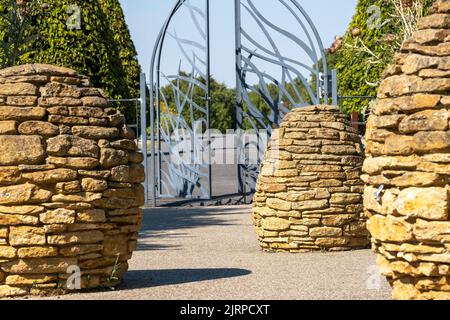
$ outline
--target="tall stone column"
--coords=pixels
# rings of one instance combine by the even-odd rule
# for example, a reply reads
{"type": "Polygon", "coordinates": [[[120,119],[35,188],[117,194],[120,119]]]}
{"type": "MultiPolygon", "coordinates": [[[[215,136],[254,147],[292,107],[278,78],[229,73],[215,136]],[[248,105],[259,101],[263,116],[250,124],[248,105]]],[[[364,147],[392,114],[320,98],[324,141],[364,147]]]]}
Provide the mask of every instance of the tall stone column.
{"type": "Polygon", "coordinates": [[[450,137],[449,123],[450,103],[450,1],[436,1],[429,16],[421,19],[412,38],[406,41],[395,58],[395,63],[387,71],[379,89],[377,102],[368,121],[366,138],[367,142],[367,157],[365,161],[363,179],[366,184],[364,199],[365,211],[370,218],[368,228],[372,236],[373,249],[378,255],[378,266],[393,286],[393,298],[398,299],[450,299],[450,223],[449,219],[450,137]]]}
{"type": "Polygon", "coordinates": [[[257,191],[254,197],[253,215],[256,231],[263,249],[269,251],[305,252],[318,250],[337,251],[368,247],[369,242],[365,219],[362,215],[362,203],[363,183],[360,178],[363,155],[360,135],[352,128],[349,119],[334,106],[319,105],[297,109],[286,115],[280,129],[275,130],[270,140],[257,184],[257,191]]]}
{"type": "Polygon", "coordinates": [[[70,69],[40,64],[31,64],[0,70],[0,298],[5,296],[53,294],[74,290],[117,285],[126,269],[137,242],[137,235],[142,218],[141,207],[144,203],[142,154],[138,153],[132,132],[124,123],[124,116],[116,110],[108,107],[108,101],[101,90],[91,87],[89,80],[70,69]]]}

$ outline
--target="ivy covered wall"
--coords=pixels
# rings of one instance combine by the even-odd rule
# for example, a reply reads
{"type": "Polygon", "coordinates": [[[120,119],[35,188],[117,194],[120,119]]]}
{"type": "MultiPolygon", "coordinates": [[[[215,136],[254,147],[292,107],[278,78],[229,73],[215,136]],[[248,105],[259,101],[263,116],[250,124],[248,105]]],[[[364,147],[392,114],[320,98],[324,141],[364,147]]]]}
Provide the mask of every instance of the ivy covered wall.
{"type": "MultiPolygon", "coordinates": [[[[46,63],[70,67],[85,75],[91,77],[93,84],[104,89],[111,98],[126,98],[137,97],[139,90],[139,82],[140,66],[137,60],[137,53],[131,38],[119,0],[32,0],[27,2],[20,12],[24,19],[24,27],[27,41],[23,44],[19,59],[13,64],[28,63],[46,63]],[[73,5],[80,7],[80,28],[69,28],[68,24],[76,22],[76,12],[68,13],[68,7],[73,5]]],[[[0,13],[4,14],[0,18],[0,37],[11,36],[8,31],[10,14],[13,0],[0,0],[0,13]]],[[[0,52],[0,60],[3,56],[0,52]]],[[[15,40],[20,42],[21,38],[15,40]]]]}
{"type": "MultiPolygon", "coordinates": [[[[405,38],[408,38],[415,29],[417,19],[425,14],[434,0],[358,0],[356,11],[339,48],[336,52],[336,69],[338,70],[339,96],[375,96],[380,79],[384,70],[392,61],[394,55],[405,38]]],[[[368,104],[369,100],[361,99],[349,99],[342,102],[343,110],[347,112],[356,111],[362,111],[368,104]]]]}

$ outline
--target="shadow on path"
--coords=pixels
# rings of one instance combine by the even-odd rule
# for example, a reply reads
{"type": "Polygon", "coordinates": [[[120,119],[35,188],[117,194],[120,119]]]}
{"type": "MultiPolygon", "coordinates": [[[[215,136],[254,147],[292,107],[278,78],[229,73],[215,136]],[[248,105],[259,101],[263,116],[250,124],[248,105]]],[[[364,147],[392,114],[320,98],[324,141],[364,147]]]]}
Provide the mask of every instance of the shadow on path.
{"type": "Polygon", "coordinates": [[[222,268],[220,269],[183,269],[161,270],[131,270],[126,273],[124,279],[123,284],[121,289],[136,289],[178,284],[198,282],[212,280],[237,277],[248,275],[252,272],[244,269],[228,268],[222,268]]]}
{"type": "Polygon", "coordinates": [[[148,209],[144,210],[144,216],[139,238],[137,250],[155,250],[176,249],[180,247],[179,245],[169,244],[164,244],[164,239],[184,238],[189,237],[189,231],[185,229],[191,229],[214,225],[215,226],[227,226],[234,225],[233,220],[229,217],[225,218],[222,216],[242,213],[242,209],[240,210],[235,207],[227,208],[215,208],[211,207],[197,208],[166,208],[148,209]]]}

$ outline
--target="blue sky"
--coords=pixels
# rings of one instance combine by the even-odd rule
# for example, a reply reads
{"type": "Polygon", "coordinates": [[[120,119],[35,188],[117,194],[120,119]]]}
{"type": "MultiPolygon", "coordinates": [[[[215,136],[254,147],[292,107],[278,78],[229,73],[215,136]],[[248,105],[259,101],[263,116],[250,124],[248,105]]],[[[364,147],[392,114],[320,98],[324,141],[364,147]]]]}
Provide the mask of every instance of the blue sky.
{"type": "MultiPolygon", "coordinates": [[[[176,1],[172,0],[120,0],[135,45],[138,52],[138,57],[144,71],[148,74],[151,56],[155,40],[163,23],[176,1]]],[[[214,77],[230,86],[234,86],[235,78],[234,67],[235,61],[234,52],[234,0],[211,0],[211,70],[214,77]]],[[[342,35],[347,28],[355,9],[357,0],[298,0],[315,23],[325,47],[329,47],[336,35],[342,35]]],[[[183,13],[174,24],[174,28],[185,37],[194,37],[197,33],[192,25],[186,23],[188,16],[183,13]]],[[[265,2],[266,13],[270,16],[271,21],[283,23],[286,19],[281,10],[271,7],[275,0],[257,0],[253,3],[265,2]]],[[[168,45],[164,54],[164,59],[170,68],[178,68],[179,52],[168,45]]],[[[253,30],[249,24],[250,32],[258,33],[257,29],[253,30]]],[[[201,3],[203,0],[191,0],[196,3],[201,3]]]]}

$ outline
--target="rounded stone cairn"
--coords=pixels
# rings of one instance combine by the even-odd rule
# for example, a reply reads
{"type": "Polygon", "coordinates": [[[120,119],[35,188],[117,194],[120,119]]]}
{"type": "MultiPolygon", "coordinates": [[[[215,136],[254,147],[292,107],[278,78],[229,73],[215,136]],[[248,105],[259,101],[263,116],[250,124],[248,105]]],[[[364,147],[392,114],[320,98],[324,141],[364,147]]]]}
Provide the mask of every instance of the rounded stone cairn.
{"type": "Polygon", "coordinates": [[[262,249],[270,251],[308,252],[318,250],[337,251],[368,247],[369,241],[366,226],[366,221],[362,215],[363,209],[362,205],[363,183],[360,178],[363,155],[360,136],[351,126],[346,116],[339,112],[338,107],[320,105],[297,109],[286,115],[280,129],[274,130],[266,151],[265,160],[261,169],[254,198],[253,219],[262,249]]]}
{"type": "Polygon", "coordinates": [[[373,250],[378,253],[378,267],[392,285],[394,299],[450,299],[450,223],[449,219],[450,137],[449,124],[450,102],[450,1],[437,1],[432,8],[430,16],[420,19],[417,31],[403,45],[400,53],[396,55],[395,64],[386,71],[378,93],[378,99],[368,120],[367,141],[367,158],[365,162],[363,179],[366,183],[364,202],[366,212],[370,216],[368,227],[373,239],[373,250]]]}
{"type": "Polygon", "coordinates": [[[127,268],[127,262],[136,246],[137,235],[142,218],[140,207],[143,203],[143,157],[137,150],[132,131],[124,123],[124,116],[114,109],[108,108],[108,102],[101,90],[91,87],[88,79],[69,69],[47,65],[33,64],[0,70],[0,297],[23,295],[61,294],[78,287],[77,275],[79,270],[81,289],[116,285],[127,268]]]}

